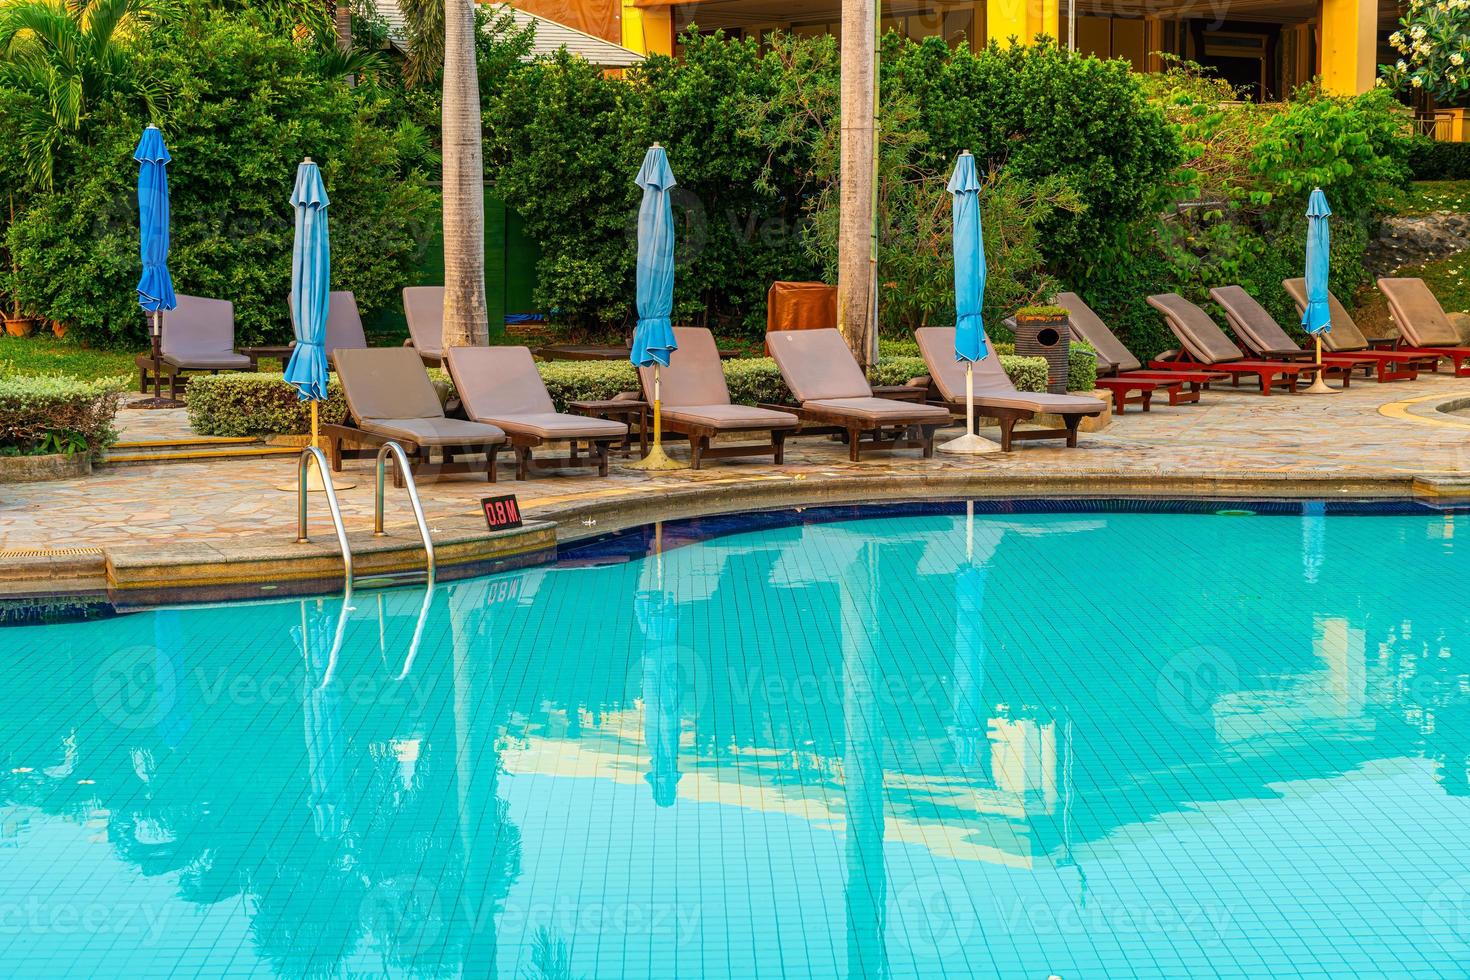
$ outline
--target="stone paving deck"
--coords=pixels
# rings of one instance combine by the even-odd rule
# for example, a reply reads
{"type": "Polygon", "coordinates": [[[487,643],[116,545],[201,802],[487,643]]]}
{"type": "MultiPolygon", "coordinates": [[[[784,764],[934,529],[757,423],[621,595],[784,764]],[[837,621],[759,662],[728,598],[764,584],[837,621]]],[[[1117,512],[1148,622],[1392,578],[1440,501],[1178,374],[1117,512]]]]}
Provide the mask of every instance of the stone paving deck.
{"type": "MultiPolygon", "coordinates": [[[[906,481],[985,489],[1066,477],[1073,488],[1107,480],[1167,481],[1171,486],[1225,480],[1271,480],[1286,488],[1295,480],[1407,481],[1419,477],[1455,480],[1470,477],[1470,418],[1437,412],[1435,405],[1470,396],[1470,380],[1437,375],[1406,383],[1360,384],[1333,396],[1262,396],[1242,388],[1207,392],[1202,405],[1157,408],[1149,415],[1130,410],[1103,433],[1083,434],[1081,447],[1069,451],[1057,443],[1024,444],[1015,454],[921,460],[916,452],[876,453],[856,465],[847,461],[845,447],[816,436],[790,441],[785,468],[743,460],[709,462],[704,470],[646,475],[615,462],[612,476],[544,474],[524,483],[502,478],[498,492],[516,492],[528,517],[554,516],[591,503],[637,502],[640,510],[663,494],[694,489],[720,495],[757,485],[795,487],[799,481],[872,480],[876,496],[901,494],[906,481]]],[[[134,547],[233,542],[266,534],[288,545],[294,536],[295,494],[274,489],[294,479],[294,458],[105,468],[82,480],[0,487],[0,550],[134,547]]],[[[477,514],[477,500],[493,490],[485,481],[456,477],[420,486],[430,521],[462,523],[477,514]]],[[[372,462],[349,462],[345,476],[357,485],[341,494],[346,520],[355,528],[372,522],[372,462]]],[[[123,412],[125,438],[188,437],[183,411],[163,413],[123,412]]],[[[390,499],[390,524],[408,520],[407,506],[401,495],[390,499]]],[[[328,535],[325,506],[313,507],[313,533],[328,535]]]]}

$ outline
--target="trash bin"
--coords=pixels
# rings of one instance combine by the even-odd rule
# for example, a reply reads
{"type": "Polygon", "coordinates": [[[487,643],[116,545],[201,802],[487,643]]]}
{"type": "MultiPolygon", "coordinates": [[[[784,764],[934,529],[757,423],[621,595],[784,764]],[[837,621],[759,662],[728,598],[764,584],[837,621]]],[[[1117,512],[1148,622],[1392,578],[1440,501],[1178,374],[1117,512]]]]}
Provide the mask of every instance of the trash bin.
{"type": "Polygon", "coordinates": [[[1067,394],[1070,362],[1069,358],[1071,334],[1068,313],[1060,308],[1035,308],[1021,310],[1015,317],[1015,345],[1017,356],[1042,357],[1048,364],[1048,392],[1055,394],[1067,394]]]}

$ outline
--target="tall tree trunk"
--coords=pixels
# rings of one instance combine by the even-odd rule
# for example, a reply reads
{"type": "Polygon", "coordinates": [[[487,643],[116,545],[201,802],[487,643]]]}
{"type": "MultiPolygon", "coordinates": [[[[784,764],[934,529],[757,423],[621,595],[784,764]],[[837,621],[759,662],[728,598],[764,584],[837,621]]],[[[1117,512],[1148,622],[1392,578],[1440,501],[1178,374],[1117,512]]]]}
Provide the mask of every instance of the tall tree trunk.
{"type": "Polygon", "coordinates": [[[867,367],[874,355],[876,326],[873,320],[874,278],[876,274],[874,231],[876,129],[875,125],[876,31],[877,0],[843,0],[841,35],[841,103],[840,216],[838,250],[838,323],[858,362],[867,367]]]}
{"type": "Polygon", "coordinates": [[[488,345],[489,333],[484,261],[484,210],[480,104],[474,42],[475,10],[474,0],[445,0],[445,41],[442,108],[443,216],[445,283],[443,346],[488,345]]]}

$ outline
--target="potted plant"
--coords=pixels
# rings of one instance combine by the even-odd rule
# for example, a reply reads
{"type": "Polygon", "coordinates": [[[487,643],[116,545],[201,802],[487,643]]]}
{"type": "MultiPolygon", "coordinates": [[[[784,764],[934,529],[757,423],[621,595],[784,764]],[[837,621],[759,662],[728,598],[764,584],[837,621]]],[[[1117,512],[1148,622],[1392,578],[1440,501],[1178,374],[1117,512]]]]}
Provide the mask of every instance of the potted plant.
{"type": "Polygon", "coordinates": [[[1051,305],[1034,305],[1022,308],[1015,316],[1016,327],[1015,336],[1016,353],[1021,356],[1040,357],[1046,360],[1048,365],[1048,392],[1066,394],[1070,370],[1070,332],[1069,311],[1062,307],[1051,305]]]}

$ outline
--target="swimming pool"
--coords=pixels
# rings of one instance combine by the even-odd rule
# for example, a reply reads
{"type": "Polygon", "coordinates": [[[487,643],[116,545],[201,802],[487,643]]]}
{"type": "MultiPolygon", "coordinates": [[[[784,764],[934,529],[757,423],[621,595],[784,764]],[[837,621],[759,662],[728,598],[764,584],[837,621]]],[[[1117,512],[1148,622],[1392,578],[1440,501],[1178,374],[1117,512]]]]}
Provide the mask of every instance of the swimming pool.
{"type": "Polygon", "coordinates": [[[1061,512],[987,503],[969,520],[962,505],[700,521],[583,544],[551,566],[421,590],[356,594],[333,662],[341,602],[308,600],[166,610],[101,620],[0,629],[0,976],[932,977],[1463,976],[1470,961],[1470,616],[1465,513],[1313,504],[1198,504],[1170,513],[1125,504],[1079,503],[1061,512]]]}

